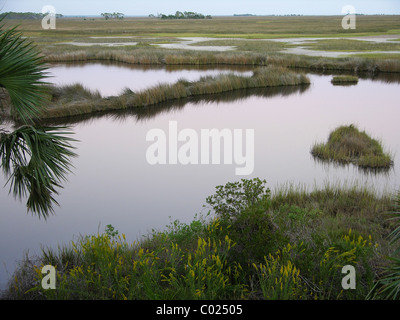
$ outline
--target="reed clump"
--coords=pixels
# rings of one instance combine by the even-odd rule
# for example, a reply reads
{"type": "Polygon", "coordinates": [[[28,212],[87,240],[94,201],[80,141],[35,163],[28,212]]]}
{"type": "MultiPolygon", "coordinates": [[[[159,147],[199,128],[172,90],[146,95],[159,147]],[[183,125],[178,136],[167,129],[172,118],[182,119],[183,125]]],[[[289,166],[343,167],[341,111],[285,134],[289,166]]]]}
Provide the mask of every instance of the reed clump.
{"type": "Polygon", "coordinates": [[[71,85],[56,86],[54,85],[49,87],[48,90],[51,96],[51,100],[54,102],[61,103],[61,104],[79,101],[100,99],[101,95],[98,90],[93,91],[86,88],[81,84],[78,83],[71,85]]]}
{"type": "Polygon", "coordinates": [[[328,161],[335,161],[341,163],[353,163],[363,168],[372,169],[389,169],[393,164],[393,162],[390,155],[384,152],[381,143],[377,140],[370,137],[365,131],[360,131],[355,125],[350,125],[348,126],[341,126],[330,133],[328,140],[326,144],[320,143],[314,145],[311,151],[312,155],[317,158],[328,161]]]}

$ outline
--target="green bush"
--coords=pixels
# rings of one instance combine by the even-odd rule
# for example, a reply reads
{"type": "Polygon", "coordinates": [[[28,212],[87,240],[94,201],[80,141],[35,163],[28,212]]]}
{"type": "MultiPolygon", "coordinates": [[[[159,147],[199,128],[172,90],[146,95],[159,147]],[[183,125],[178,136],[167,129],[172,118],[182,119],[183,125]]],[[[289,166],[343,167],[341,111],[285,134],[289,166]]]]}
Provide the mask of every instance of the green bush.
{"type": "Polygon", "coordinates": [[[263,209],[267,210],[269,205],[268,200],[270,196],[270,189],[265,188],[266,181],[258,178],[251,179],[253,180],[244,179],[234,182],[229,182],[223,186],[221,185],[216,187],[216,192],[214,195],[207,197],[206,201],[216,213],[219,216],[226,219],[232,219],[236,217],[245,210],[251,207],[260,207],[263,209]]]}

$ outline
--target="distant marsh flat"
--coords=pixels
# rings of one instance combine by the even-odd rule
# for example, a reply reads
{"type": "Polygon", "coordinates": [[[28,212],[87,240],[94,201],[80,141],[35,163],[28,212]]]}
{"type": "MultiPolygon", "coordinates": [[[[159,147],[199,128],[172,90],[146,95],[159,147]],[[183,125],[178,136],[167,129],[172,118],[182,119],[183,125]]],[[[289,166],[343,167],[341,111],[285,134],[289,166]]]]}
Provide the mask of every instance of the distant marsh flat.
{"type": "MultiPolygon", "coordinates": [[[[341,26],[341,16],[294,16],[290,17],[278,16],[232,17],[220,17],[216,16],[211,19],[201,20],[163,20],[155,18],[136,18],[128,17],[123,20],[105,20],[101,18],[90,19],[78,18],[62,18],[57,20],[57,30],[42,30],[40,21],[34,20],[8,20],[10,24],[16,22],[20,24],[19,28],[25,36],[29,36],[36,42],[45,46],[51,46],[53,42],[75,43],[76,46],[84,46],[76,43],[97,42],[102,38],[107,39],[108,46],[118,46],[110,43],[119,42],[124,39],[147,38],[146,42],[156,45],[156,42],[147,41],[151,38],[168,40],[173,43],[160,44],[157,46],[169,49],[183,49],[200,50],[193,42],[190,47],[186,41],[196,41],[201,38],[210,40],[215,39],[223,40],[228,38],[260,40],[266,39],[301,46],[307,41],[321,39],[335,39],[346,38],[354,40],[358,39],[382,44],[390,48],[383,51],[395,51],[396,43],[400,36],[400,20],[397,16],[357,16],[357,30],[344,30],[341,26]]],[[[228,45],[224,48],[212,45],[200,49],[209,51],[226,51],[239,50],[234,45],[228,45]]],[[[242,50],[253,52],[257,47],[246,47],[242,50]]],[[[292,54],[308,54],[303,50],[302,52],[286,51],[292,54]]],[[[355,53],[360,50],[349,48],[355,53]]],[[[143,42],[139,40],[131,42],[143,42]]]]}

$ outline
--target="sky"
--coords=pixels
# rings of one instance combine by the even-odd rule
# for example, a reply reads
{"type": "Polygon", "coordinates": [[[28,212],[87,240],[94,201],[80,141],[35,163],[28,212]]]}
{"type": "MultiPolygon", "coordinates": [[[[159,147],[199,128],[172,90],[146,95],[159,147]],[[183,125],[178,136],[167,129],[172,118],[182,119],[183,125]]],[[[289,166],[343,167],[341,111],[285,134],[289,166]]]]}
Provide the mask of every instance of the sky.
{"type": "Polygon", "coordinates": [[[56,12],[65,15],[99,15],[103,12],[119,12],[129,15],[147,16],[150,14],[172,14],[178,11],[191,11],[201,13],[207,15],[223,15],[244,14],[269,15],[274,14],[278,15],[291,14],[316,15],[341,15],[343,6],[350,5],[355,8],[356,13],[365,14],[400,14],[400,0],[203,0],[199,1],[189,0],[150,0],[146,1],[124,0],[0,0],[0,12],[6,12],[10,11],[21,12],[40,12],[45,5],[52,5],[56,10],[56,12]]]}

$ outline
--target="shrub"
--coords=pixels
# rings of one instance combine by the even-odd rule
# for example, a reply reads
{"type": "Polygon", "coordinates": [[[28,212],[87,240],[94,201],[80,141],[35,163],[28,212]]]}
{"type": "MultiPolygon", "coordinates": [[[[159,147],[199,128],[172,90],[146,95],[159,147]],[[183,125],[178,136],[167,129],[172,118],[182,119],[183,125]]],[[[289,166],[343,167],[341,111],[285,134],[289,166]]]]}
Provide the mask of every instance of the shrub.
{"type": "Polygon", "coordinates": [[[270,189],[265,188],[266,181],[258,178],[255,178],[251,180],[245,179],[241,179],[241,181],[231,182],[228,183],[223,186],[221,185],[216,187],[216,192],[214,195],[207,197],[206,201],[212,208],[218,216],[230,219],[236,217],[246,209],[250,207],[259,206],[263,206],[266,210],[268,206],[268,200],[270,196],[270,189]]]}
{"type": "Polygon", "coordinates": [[[225,227],[227,234],[236,244],[231,253],[231,259],[239,261],[244,268],[255,261],[261,261],[265,255],[274,250],[282,243],[283,236],[275,227],[272,222],[268,210],[270,206],[270,189],[265,187],[266,181],[258,178],[252,179],[244,179],[234,182],[230,182],[222,186],[216,186],[217,190],[215,194],[207,198],[206,201],[212,208],[215,212],[217,216],[221,218],[221,222],[225,227]]]}

